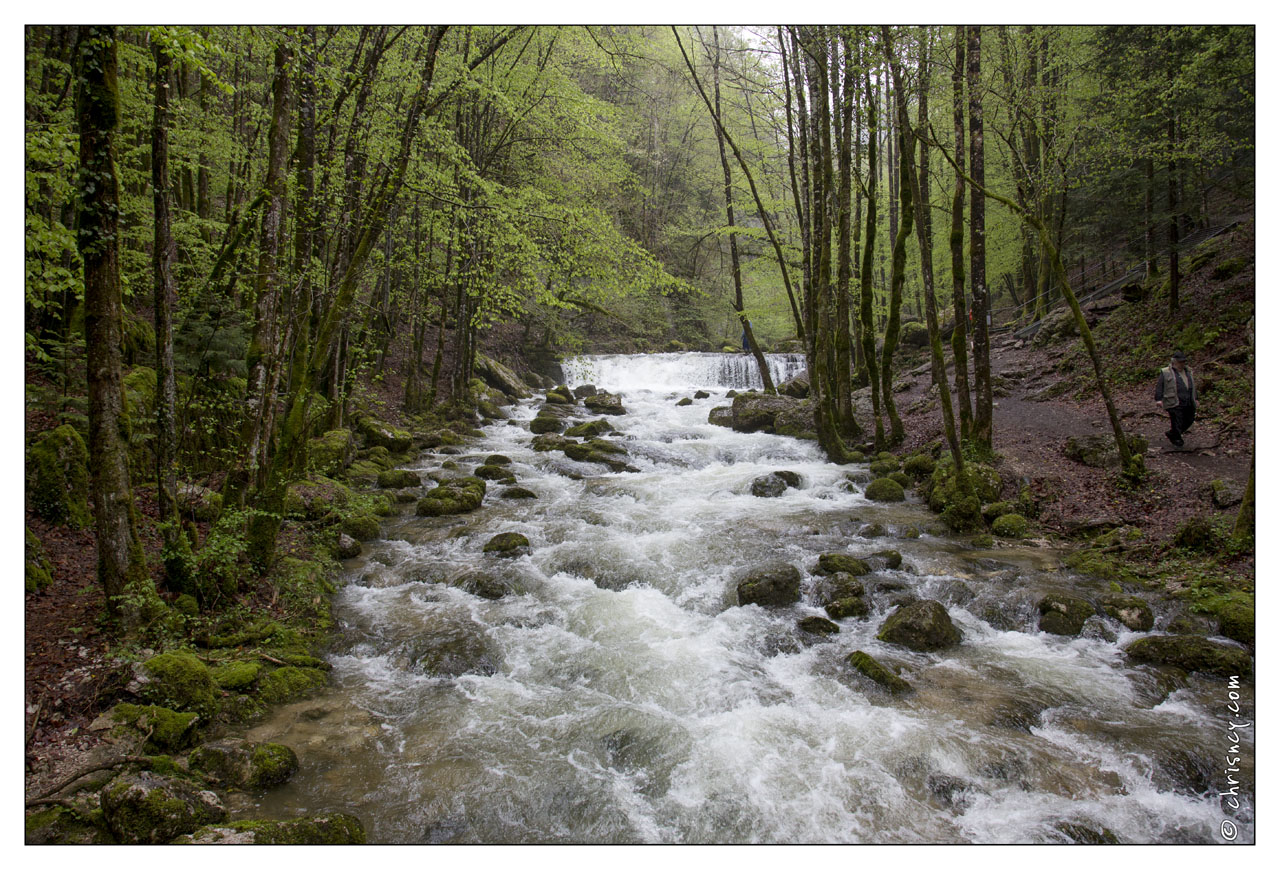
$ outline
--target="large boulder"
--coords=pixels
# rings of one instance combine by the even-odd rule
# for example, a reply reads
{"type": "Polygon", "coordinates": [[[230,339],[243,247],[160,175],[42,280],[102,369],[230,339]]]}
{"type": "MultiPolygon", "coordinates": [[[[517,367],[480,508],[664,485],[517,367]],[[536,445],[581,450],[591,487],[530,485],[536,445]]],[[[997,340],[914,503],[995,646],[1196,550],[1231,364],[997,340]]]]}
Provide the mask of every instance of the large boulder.
{"type": "Polygon", "coordinates": [[[708,416],[708,422],[713,425],[716,425],[728,428],[733,428],[734,419],[733,408],[726,406],[720,406],[711,409],[708,416]]]}
{"type": "Polygon", "coordinates": [[[817,440],[814,413],[814,403],[812,399],[804,399],[780,410],[777,414],[774,421],[774,434],[809,440],[817,440]]]}
{"type": "Polygon", "coordinates": [[[1176,666],[1184,670],[1205,673],[1220,677],[1247,676],[1252,674],[1252,660],[1248,653],[1236,647],[1212,641],[1203,637],[1189,635],[1146,636],[1134,641],[1124,648],[1127,657],[1134,662],[1176,666]]]}
{"type": "Polygon", "coordinates": [[[757,604],[763,606],[783,606],[795,603],[800,600],[800,571],[787,562],[772,562],[746,569],[739,575],[736,586],[739,605],[757,604]]]}
{"type": "Polygon", "coordinates": [[[946,609],[940,602],[926,599],[905,605],[894,611],[885,621],[877,634],[877,639],[923,652],[940,650],[959,644],[962,639],[962,633],[953,623],[946,609]]]}
{"type": "Polygon", "coordinates": [[[337,429],[331,430],[316,438],[311,439],[308,443],[308,461],[321,475],[336,475],[349,464],[354,450],[354,439],[350,429],[337,429]]]}
{"type": "Polygon", "coordinates": [[[755,478],[752,482],[750,490],[752,495],[757,497],[768,498],[781,496],[789,488],[798,488],[801,481],[799,475],[790,471],[777,471],[755,478]]]}
{"type": "Polygon", "coordinates": [[[916,321],[909,321],[902,324],[899,337],[900,344],[906,347],[918,348],[925,347],[929,342],[929,335],[927,326],[923,323],[916,321]]]}
{"type": "Polygon", "coordinates": [[[350,491],[345,485],[320,475],[313,475],[304,480],[296,481],[287,486],[284,501],[284,513],[290,517],[311,520],[316,520],[328,517],[347,505],[351,497],[350,491]]]}
{"type": "Polygon", "coordinates": [[[621,415],[627,413],[622,403],[621,397],[599,390],[595,395],[584,397],[583,404],[586,408],[595,413],[610,415],[621,415]]]}
{"type": "Polygon", "coordinates": [[[439,516],[460,514],[476,510],[482,505],[487,486],[484,481],[475,477],[465,477],[446,481],[427,493],[417,504],[416,512],[418,516],[439,516]]]}
{"type": "Polygon", "coordinates": [[[1150,606],[1142,599],[1136,596],[1119,594],[1110,594],[1100,598],[1100,603],[1104,612],[1124,625],[1132,631],[1150,631],[1154,623],[1154,618],[1150,606]]]}
{"type": "Polygon", "coordinates": [[[871,569],[865,561],[846,554],[836,553],[825,553],[820,555],[813,573],[823,576],[828,575],[845,574],[855,577],[869,574],[871,569]]]}
{"type": "Polygon", "coordinates": [[[204,774],[224,787],[263,789],[286,782],[298,770],[299,764],[296,754],[291,748],[278,743],[260,743],[239,739],[225,739],[202,745],[193,751],[188,758],[189,768],[204,774]]]}
{"type": "MultiPolygon", "coordinates": [[[[1073,436],[1068,438],[1064,445],[1063,452],[1068,458],[1090,467],[1103,468],[1120,466],[1120,456],[1113,436],[1109,434],[1094,434],[1083,436],[1073,436]]],[[[1147,452],[1148,443],[1144,437],[1135,433],[1125,433],[1131,455],[1142,456],[1147,452]]]]}
{"type": "Polygon", "coordinates": [[[227,816],[227,810],[214,792],[200,789],[186,781],[149,772],[122,774],[111,781],[101,792],[101,805],[105,823],[122,844],[156,844],[169,843],[177,837],[194,831],[204,825],[223,821],[227,816]]]}
{"type": "Polygon", "coordinates": [[[208,825],[174,840],[175,845],[362,845],[368,841],[363,826],[357,817],[344,814],[331,814],[316,817],[286,820],[241,820],[215,825],[208,825]]]}
{"type": "Polygon", "coordinates": [[[1065,593],[1053,592],[1043,597],[1038,604],[1040,614],[1039,627],[1041,631],[1064,636],[1076,636],[1080,634],[1086,620],[1097,612],[1095,606],[1085,599],[1065,593]]]}
{"type": "Polygon", "coordinates": [[[530,542],[525,535],[513,532],[506,532],[494,536],[483,546],[483,552],[504,557],[514,557],[528,554],[531,550],[530,542]]]}
{"type": "Polygon", "coordinates": [[[491,358],[482,354],[477,354],[475,361],[475,372],[488,385],[513,399],[521,399],[528,398],[531,394],[519,378],[511,369],[491,358]]]}
{"type": "Polygon", "coordinates": [[[364,436],[366,445],[384,447],[392,453],[398,453],[406,451],[412,446],[413,440],[412,435],[406,430],[368,416],[364,416],[357,421],[357,431],[364,436]]]}
{"type": "Polygon", "coordinates": [[[886,477],[874,480],[866,487],[864,494],[869,500],[883,502],[900,502],[905,500],[905,491],[902,485],[896,481],[886,477]]]}
{"type": "Polygon", "coordinates": [[[564,419],[540,412],[530,423],[530,432],[536,435],[540,435],[558,433],[565,427],[564,419]]]}
{"type": "Polygon", "coordinates": [[[79,432],[68,423],[46,433],[28,449],[26,463],[27,480],[26,491],[30,506],[38,516],[51,522],[69,525],[74,528],[87,527],[91,522],[88,500],[88,453],[79,432]]]}
{"type": "Polygon", "coordinates": [[[795,406],[800,400],[791,397],[751,392],[741,393],[734,397],[732,408],[733,418],[732,428],[740,432],[763,432],[774,433],[777,414],[795,406]]]}
{"type": "Polygon", "coordinates": [[[800,374],[778,385],[776,390],[779,394],[798,399],[803,399],[808,398],[810,391],[810,382],[807,374],[800,374]]]}
{"type": "Polygon", "coordinates": [[[134,667],[134,677],[128,685],[130,691],[147,703],[177,711],[197,713],[207,723],[216,713],[219,706],[217,687],[207,666],[190,653],[170,652],[153,657],[134,667]]]}

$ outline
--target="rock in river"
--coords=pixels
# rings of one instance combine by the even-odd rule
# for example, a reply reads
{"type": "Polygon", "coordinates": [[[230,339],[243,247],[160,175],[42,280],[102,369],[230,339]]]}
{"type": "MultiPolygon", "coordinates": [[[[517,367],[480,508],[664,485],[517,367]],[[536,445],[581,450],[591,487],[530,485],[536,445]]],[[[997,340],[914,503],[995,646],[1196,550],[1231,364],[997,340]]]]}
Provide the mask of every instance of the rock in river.
{"type": "Polygon", "coordinates": [[[936,651],[960,644],[963,635],[953,623],[944,606],[935,600],[920,600],[901,607],[886,619],[877,635],[877,639],[907,647],[916,651],[936,651]]]}
{"type": "Polygon", "coordinates": [[[800,598],[800,572],[791,564],[784,562],[773,562],[747,569],[740,577],[737,583],[738,600],[740,605],[757,604],[763,606],[781,606],[796,603],[800,598]]]}

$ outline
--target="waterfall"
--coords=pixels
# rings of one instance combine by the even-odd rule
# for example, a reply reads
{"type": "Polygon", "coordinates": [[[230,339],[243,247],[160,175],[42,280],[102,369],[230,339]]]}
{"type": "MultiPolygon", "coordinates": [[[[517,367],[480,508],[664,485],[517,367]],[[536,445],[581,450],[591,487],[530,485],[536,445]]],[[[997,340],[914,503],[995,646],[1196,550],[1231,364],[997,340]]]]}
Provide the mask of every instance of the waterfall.
{"type": "MultiPolygon", "coordinates": [[[[747,354],[703,353],[688,352],[635,355],[616,354],[580,356],[564,361],[563,367],[567,383],[571,386],[589,383],[611,391],[620,391],[644,389],[654,391],[700,389],[760,389],[762,384],[755,358],[747,354]]],[[[766,354],[765,358],[775,385],[790,379],[807,371],[803,354],[766,354]]]]}

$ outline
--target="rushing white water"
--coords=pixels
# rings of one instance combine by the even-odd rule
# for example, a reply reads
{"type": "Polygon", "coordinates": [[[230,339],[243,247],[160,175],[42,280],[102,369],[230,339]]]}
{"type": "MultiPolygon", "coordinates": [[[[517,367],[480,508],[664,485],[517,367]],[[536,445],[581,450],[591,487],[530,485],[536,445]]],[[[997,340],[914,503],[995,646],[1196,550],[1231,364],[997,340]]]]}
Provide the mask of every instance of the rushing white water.
{"type": "MultiPolygon", "coordinates": [[[[708,409],[724,402],[722,376],[748,357],[663,353],[646,357],[594,357],[566,365],[567,378],[623,393],[628,415],[610,418],[638,473],[614,473],[530,449],[533,402],[511,409],[517,425],[495,424],[467,456],[425,456],[418,468],[426,473],[452,458],[467,471],[495,451],[509,456],[519,481],[537,500],[503,500],[494,485],[479,512],[455,518],[393,520],[350,568],[336,608],[345,632],[331,655],[335,687],[322,696],[287,706],[249,736],[286,742],[298,751],[303,767],[293,782],[262,797],[247,796],[241,810],[278,817],[342,810],[360,815],[375,842],[1063,842],[1062,823],[1112,831],[1123,842],[1218,842],[1222,818],[1236,819],[1241,843],[1253,841],[1251,785],[1239,811],[1219,806],[1229,718],[1224,682],[1192,677],[1170,688],[1154,671],[1126,667],[1119,647],[1134,636],[1111,622],[1117,640],[1056,637],[1036,632],[1034,605],[1043,589],[1066,585],[1052,552],[1030,548],[980,552],[939,533],[924,506],[870,504],[844,468],[826,464],[813,444],[779,436],[742,434],[707,424],[708,409]],[[864,554],[888,548],[902,551],[903,568],[863,577],[873,609],[869,619],[843,619],[833,640],[813,643],[795,628],[799,617],[823,614],[812,599],[812,569],[820,552],[864,554]],[[937,654],[914,653],[874,639],[879,626],[902,591],[943,601],[965,638],[959,647],[937,654]],[[734,571],[774,558],[791,562],[803,572],[806,599],[792,608],[736,607],[734,571]],[[854,672],[843,659],[859,648],[900,669],[917,691],[895,700],[854,672]],[[476,597],[446,581],[476,568],[509,579],[520,591],[495,601],[476,597]],[[771,500],[750,495],[752,479],[780,468],[798,472],[803,485],[771,500]],[[510,561],[480,553],[490,536],[506,530],[527,535],[533,553],[510,561]],[[714,394],[680,408],[675,402],[700,387],[714,394]],[[888,536],[862,537],[878,522],[888,536]]],[[[1247,731],[1241,780],[1252,784],[1252,730],[1247,731]]],[[[795,372],[795,362],[775,359],[775,381],[795,372]]]]}

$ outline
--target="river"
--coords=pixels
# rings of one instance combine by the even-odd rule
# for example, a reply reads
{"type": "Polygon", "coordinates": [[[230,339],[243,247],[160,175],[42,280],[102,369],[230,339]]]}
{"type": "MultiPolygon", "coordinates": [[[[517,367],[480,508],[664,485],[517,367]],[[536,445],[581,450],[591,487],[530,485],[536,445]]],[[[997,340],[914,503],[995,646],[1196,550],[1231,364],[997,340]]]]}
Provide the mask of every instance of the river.
{"type": "MultiPolygon", "coordinates": [[[[1097,624],[1090,637],[1064,638],[1037,632],[1035,603],[1048,588],[1106,591],[1094,581],[1066,576],[1052,548],[1025,546],[981,550],[943,532],[925,506],[869,503],[847,468],[826,463],[814,443],[708,425],[708,411],[757,375],[743,355],[661,354],[584,358],[565,365],[570,385],[589,383],[623,394],[627,415],[609,418],[638,473],[614,473],[531,448],[528,425],[541,401],[522,402],[459,455],[424,454],[414,468],[426,474],[452,461],[465,473],[493,452],[509,456],[519,483],[538,498],[507,501],[493,483],[481,510],[455,518],[390,518],[362,556],[350,561],[335,605],[342,632],[329,653],[334,685],[322,695],[283,707],[247,735],[293,745],[303,765],[293,781],[264,795],[243,795],[236,812],[277,818],[341,810],[361,817],[373,843],[1051,843],[1083,829],[1131,843],[1218,843],[1221,820],[1235,818],[1239,842],[1253,842],[1251,785],[1241,808],[1225,815],[1220,803],[1230,720],[1225,682],[1195,677],[1178,681],[1125,663],[1120,647],[1136,636],[1114,622],[1097,624]],[[840,621],[840,633],[821,643],[796,630],[799,617],[824,614],[809,598],[789,608],[736,607],[734,571],[779,558],[800,568],[808,592],[818,553],[863,554],[887,548],[902,552],[903,567],[866,577],[871,616],[840,621]],[[941,600],[964,635],[962,645],[941,653],[916,653],[874,639],[878,627],[903,593],[941,600]],[[859,648],[901,670],[917,691],[895,699],[854,672],[843,659],[859,648]],[[494,601],[477,597],[447,582],[476,567],[502,577],[519,592],[494,601]],[[528,536],[532,553],[506,561],[480,551],[492,535],[510,530],[528,536]],[[796,471],[802,484],[771,500],[750,495],[752,479],[776,470],[796,471]],[[712,395],[681,408],[675,402],[700,388],[712,395]]],[[[1253,783],[1251,728],[1237,778],[1253,783]]],[[[802,359],[775,357],[775,378],[793,374],[802,359]]]]}

